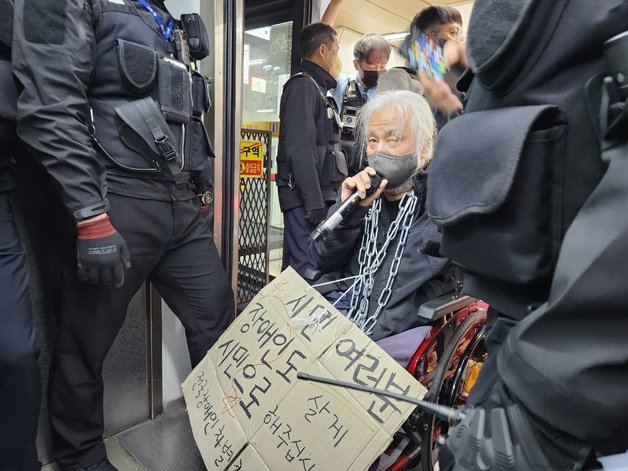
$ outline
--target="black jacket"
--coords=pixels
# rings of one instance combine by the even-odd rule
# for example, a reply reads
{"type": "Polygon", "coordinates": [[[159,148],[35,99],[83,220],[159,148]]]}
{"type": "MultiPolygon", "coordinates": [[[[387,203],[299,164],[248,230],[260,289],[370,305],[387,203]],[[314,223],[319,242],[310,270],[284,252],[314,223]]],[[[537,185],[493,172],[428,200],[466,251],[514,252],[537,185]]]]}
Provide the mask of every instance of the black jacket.
{"type": "Polygon", "coordinates": [[[12,156],[12,144],[15,140],[15,116],[16,96],[15,83],[12,76],[11,67],[12,20],[13,12],[13,6],[11,1],[7,0],[0,0],[0,16],[5,22],[4,26],[0,32],[0,145],[2,148],[0,151],[0,192],[11,190],[13,186],[12,179],[8,168],[10,159],[12,156]]]}
{"type": "MultiPolygon", "coordinates": [[[[0,116],[0,144],[3,148],[0,152],[0,192],[4,192],[13,189],[14,185],[9,166],[11,157],[13,157],[12,152],[15,133],[14,129],[15,127],[14,122],[8,120],[0,116]]],[[[0,98],[0,99],[4,99],[4,93],[0,98]]]]}
{"type": "MultiPolygon", "coordinates": [[[[425,254],[422,250],[429,249],[438,243],[440,237],[435,225],[428,218],[424,206],[425,172],[415,177],[415,192],[419,198],[415,211],[416,215],[409,232],[399,270],[393,284],[390,300],[382,311],[371,335],[375,341],[424,324],[423,320],[417,316],[419,306],[430,299],[455,290],[455,279],[452,266],[446,259],[425,254]]],[[[315,242],[310,241],[310,255],[315,264],[325,275],[319,282],[331,281],[357,275],[359,271],[358,255],[363,233],[363,219],[369,208],[356,207],[335,230],[315,242]]],[[[370,314],[377,306],[377,300],[386,283],[397,242],[393,241],[383,262],[375,276],[373,292],[370,297],[370,314]]],[[[382,245],[387,230],[395,216],[390,211],[391,206],[384,200],[379,217],[378,248],[382,245]]],[[[320,290],[324,293],[335,290],[344,292],[352,285],[352,280],[324,286],[320,290]]],[[[330,215],[335,209],[337,205],[330,209],[330,215]]]]}
{"type": "Polygon", "coordinates": [[[336,197],[335,191],[324,194],[319,177],[321,157],[330,145],[335,133],[338,139],[334,118],[328,115],[328,105],[323,96],[328,90],[335,87],[336,82],[325,70],[312,62],[304,61],[301,66],[301,70],[305,75],[291,78],[284,87],[280,105],[280,122],[279,145],[277,157],[277,180],[279,201],[282,211],[302,206],[307,210],[323,209],[326,201],[335,201],[336,197]],[[289,185],[290,179],[293,184],[291,189],[289,185]]]}
{"type": "Polygon", "coordinates": [[[51,2],[46,4],[47,14],[35,15],[29,0],[16,0],[13,48],[14,52],[13,69],[24,89],[18,101],[18,133],[21,139],[36,151],[39,161],[61,188],[64,203],[70,212],[101,203],[106,196],[105,169],[97,158],[86,124],[90,116],[87,94],[93,63],[92,53],[95,46],[90,12],[84,6],[86,2],[51,2]]]}
{"type": "MultiPolygon", "coordinates": [[[[157,99],[174,86],[157,86],[156,69],[163,70],[161,58],[169,56],[175,48],[165,40],[152,14],[135,0],[62,2],[44,2],[33,0],[15,0],[14,62],[13,71],[23,87],[18,100],[18,134],[34,151],[41,164],[58,184],[66,208],[77,217],[87,217],[77,211],[100,206],[109,191],[145,199],[175,200],[195,197],[190,180],[176,182],[168,168],[150,146],[155,146],[156,138],[149,137],[149,146],[146,152],[146,142],[123,132],[134,126],[125,127],[115,114],[125,105],[146,98],[157,99]],[[112,156],[128,167],[147,168],[157,162],[162,172],[132,172],[115,165],[95,146],[90,133],[91,105],[97,137],[112,156]]],[[[155,11],[168,23],[169,14],[154,6],[155,11]]],[[[182,138],[171,139],[181,156],[184,151],[178,144],[182,138]]],[[[165,126],[176,132],[169,120],[165,126]]],[[[125,109],[127,118],[132,111],[125,109]]],[[[166,104],[160,101],[163,110],[166,104]]]]}

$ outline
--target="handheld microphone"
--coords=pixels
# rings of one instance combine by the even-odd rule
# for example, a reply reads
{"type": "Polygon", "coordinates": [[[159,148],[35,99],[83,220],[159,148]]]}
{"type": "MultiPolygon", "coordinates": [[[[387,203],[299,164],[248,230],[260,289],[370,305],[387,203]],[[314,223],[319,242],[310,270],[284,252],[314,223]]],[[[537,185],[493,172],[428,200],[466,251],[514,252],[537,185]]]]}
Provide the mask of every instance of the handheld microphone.
{"type": "Polygon", "coordinates": [[[433,414],[441,419],[453,424],[459,422],[464,418],[465,414],[462,408],[456,409],[442,405],[422,400],[407,397],[403,395],[383,390],[361,385],[357,383],[352,383],[330,378],[315,376],[302,372],[297,372],[297,378],[310,381],[318,382],[334,386],[337,386],[389,397],[414,404],[424,411],[433,414]]]}
{"type": "MultiPolygon", "coordinates": [[[[314,242],[322,236],[329,233],[342,222],[343,219],[357,206],[361,199],[357,190],[343,201],[333,214],[321,223],[312,233],[310,237],[314,242]]],[[[370,176],[371,184],[370,188],[366,189],[366,195],[367,197],[377,190],[383,178],[377,174],[373,176],[370,176]]]]}

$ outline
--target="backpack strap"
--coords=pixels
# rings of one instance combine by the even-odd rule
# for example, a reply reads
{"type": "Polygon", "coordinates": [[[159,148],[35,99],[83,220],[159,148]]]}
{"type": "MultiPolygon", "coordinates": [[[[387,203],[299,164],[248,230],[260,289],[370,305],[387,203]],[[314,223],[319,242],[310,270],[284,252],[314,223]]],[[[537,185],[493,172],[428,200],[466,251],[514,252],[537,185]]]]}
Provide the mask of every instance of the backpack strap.
{"type": "Polygon", "coordinates": [[[350,79],[343,95],[343,108],[348,105],[358,108],[366,103],[358,88],[357,83],[354,79],[350,79]]]}
{"type": "MultiPolygon", "coordinates": [[[[342,130],[342,123],[339,116],[338,111],[335,100],[330,96],[326,96],[321,89],[317,82],[308,74],[304,72],[298,72],[289,78],[286,82],[283,87],[284,87],[293,79],[304,77],[308,78],[315,84],[318,91],[323,101],[324,105],[329,111],[330,115],[333,111],[333,118],[338,128],[338,134],[337,139],[339,142],[339,134],[342,130]]],[[[331,118],[332,116],[327,116],[331,118]]]]}
{"type": "Polygon", "coordinates": [[[328,103],[327,97],[325,95],[322,91],[319,85],[315,80],[315,79],[308,74],[304,72],[301,71],[296,73],[289,78],[283,86],[282,88],[286,87],[288,83],[294,79],[301,78],[307,78],[311,80],[314,84],[319,93],[326,104],[328,103]]]}

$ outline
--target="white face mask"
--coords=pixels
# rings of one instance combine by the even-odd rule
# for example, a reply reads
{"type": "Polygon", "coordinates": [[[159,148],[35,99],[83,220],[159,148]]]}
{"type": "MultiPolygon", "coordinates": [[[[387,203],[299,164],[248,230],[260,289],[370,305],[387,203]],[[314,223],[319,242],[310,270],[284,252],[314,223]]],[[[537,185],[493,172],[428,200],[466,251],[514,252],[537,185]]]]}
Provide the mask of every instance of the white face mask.
{"type": "Polygon", "coordinates": [[[342,73],[343,66],[342,61],[339,55],[337,54],[336,54],[333,59],[331,66],[330,75],[335,79],[339,77],[342,73]]]}
{"type": "Polygon", "coordinates": [[[401,156],[396,156],[379,150],[368,156],[368,162],[369,166],[376,170],[377,173],[388,180],[386,190],[393,190],[401,186],[409,180],[417,170],[419,161],[418,154],[414,152],[401,156]]]}
{"type": "Polygon", "coordinates": [[[342,69],[343,65],[338,53],[337,54],[332,55],[331,62],[327,60],[327,59],[323,53],[323,57],[322,55],[323,60],[328,67],[328,72],[333,78],[337,78],[342,73],[342,69]]]}

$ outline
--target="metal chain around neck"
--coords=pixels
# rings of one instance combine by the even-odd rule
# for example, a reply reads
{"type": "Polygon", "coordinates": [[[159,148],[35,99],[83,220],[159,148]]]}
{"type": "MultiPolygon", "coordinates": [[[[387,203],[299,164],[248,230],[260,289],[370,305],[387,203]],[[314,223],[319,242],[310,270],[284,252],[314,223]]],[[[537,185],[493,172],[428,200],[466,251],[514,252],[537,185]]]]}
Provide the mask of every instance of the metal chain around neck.
{"type": "Polygon", "coordinates": [[[413,190],[404,195],[399,205],[399,212],[387,231],[381,248],[377,251],[378,224],[381,207],[381,199],[376,200],[371,207],[364,221],[364,230],[358,255],[359,269],[359,275],[353,287],[348,318],[356,324],[367,335],[371,333],[377,321],[382,310],[387,304],[392,293],[392,287],[400,266],[402,255],[405,249],[408,233],[414,218],[415,210],[418,199],[413,190]],[[375,276],[387,254],[388,247],[401,230],[390,269],[385,286],[377,301],[378,305],[372,315],[368,316],[371,294],[373,290],[375,276]]]}

